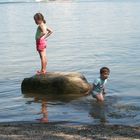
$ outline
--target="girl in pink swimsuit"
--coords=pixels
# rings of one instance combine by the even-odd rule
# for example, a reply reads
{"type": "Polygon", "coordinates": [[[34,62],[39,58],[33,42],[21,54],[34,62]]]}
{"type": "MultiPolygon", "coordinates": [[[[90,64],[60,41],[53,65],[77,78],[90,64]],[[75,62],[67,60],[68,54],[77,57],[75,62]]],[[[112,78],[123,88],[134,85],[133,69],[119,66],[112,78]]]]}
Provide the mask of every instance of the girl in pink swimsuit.
{"type": "Polygon", "coordinates": [[[41,70],[37,71],[37,73],[38,75],[42,74],[46,74],[47,70],[46,69],[47,64],[46,49],[47,45],[46,38],[50,36],[52,34],[52,30],[46,26],[46,22],[43,15],[40,13],[36,13],[34,16],[35,23],[39,26],[38,27],[36,33],[35,40],[36,38],[36,47],[38,52],[40,56],[41,62],[41,70]]]}

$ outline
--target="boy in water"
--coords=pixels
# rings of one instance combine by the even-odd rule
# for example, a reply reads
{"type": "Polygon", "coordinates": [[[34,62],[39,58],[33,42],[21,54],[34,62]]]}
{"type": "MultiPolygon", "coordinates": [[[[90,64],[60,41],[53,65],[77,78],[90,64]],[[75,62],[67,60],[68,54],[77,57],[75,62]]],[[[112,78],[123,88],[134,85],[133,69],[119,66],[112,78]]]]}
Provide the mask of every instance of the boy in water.
{"type": "Polygon", "coordinates": [[[106,67],[102,67],[100,70],[100,77],[95,80],[94,81],[94,82],[91,86],[90,92],[92,89],[93,93],[92,91],[92,96],[97,99],[97,101],[103,102],[104,100],[104,95],[106,94],[105,91],[105,84],[107,83],[107,79],[108,79],[110,73],[110,69],[106,67]]]}

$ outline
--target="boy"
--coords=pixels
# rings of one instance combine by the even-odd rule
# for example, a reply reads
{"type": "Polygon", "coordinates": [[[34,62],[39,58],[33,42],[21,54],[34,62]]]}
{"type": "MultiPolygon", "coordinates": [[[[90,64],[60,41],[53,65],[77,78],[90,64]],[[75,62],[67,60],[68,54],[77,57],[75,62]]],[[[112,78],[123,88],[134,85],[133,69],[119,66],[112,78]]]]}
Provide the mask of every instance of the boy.
{"type": "Polygon", "coordinates": [[[107,82],[107,80],[109,76],[110,72],[109,68],[105,67],[102,67],[100,70],[100,77],[93,81],[95,82],[91,85],[91,89],[93,92],[92,91],[92,96],[97,99],[97,101],[103,102],[104,100],[104,95],[106,94],[105,91],[105,85],[107,82]]]}

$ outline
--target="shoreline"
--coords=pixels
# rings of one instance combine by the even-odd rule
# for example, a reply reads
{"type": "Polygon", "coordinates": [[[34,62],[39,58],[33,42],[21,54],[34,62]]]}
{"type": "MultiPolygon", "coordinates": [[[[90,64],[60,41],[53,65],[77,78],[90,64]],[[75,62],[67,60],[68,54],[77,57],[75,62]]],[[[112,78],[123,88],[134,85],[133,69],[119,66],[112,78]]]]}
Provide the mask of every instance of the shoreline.
{"type": "Polygon", "coordinates": [[[79,124],[81,125],[73,124],[75,125],[68,123],[70,122],[51,122],[47,123],[25,122],[3,122],[5,123],[0,123],[0,140],[26,140],[43,140],[47,139],[52,140],[91,140],[95,139],[96,140],[131,140],[135,139],[136,140],[140,140],[140,126],[134,126],[114,125],[97,125],[79,124]]]}

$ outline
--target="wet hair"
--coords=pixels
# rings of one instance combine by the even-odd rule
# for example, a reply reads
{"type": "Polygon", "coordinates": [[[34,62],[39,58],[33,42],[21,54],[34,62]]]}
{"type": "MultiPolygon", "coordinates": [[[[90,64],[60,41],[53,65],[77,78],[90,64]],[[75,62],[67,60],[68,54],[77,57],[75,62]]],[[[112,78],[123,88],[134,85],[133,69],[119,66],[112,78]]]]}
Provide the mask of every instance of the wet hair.
{"type": "Polygon", "coordinates": [[[102,74],[106,72],[110,73],[110,69],[107,67],[102,67],[100,70],[100,74],[102,74]]]}
{"type": "Polygon", "coordinates": [[[44,17],[42,13],[37,13],[34,15],[34,19],[35,21],[38,20],[42,20],[44,24],[45,22],[46,24],[46,19],[45,21],[44,17]]]}

